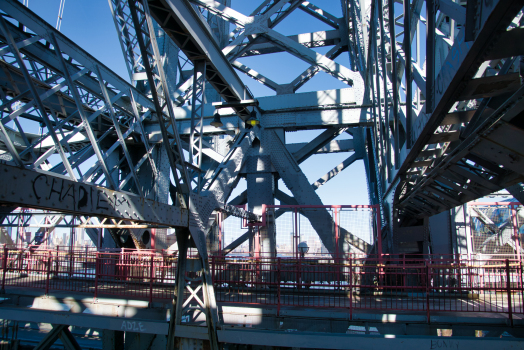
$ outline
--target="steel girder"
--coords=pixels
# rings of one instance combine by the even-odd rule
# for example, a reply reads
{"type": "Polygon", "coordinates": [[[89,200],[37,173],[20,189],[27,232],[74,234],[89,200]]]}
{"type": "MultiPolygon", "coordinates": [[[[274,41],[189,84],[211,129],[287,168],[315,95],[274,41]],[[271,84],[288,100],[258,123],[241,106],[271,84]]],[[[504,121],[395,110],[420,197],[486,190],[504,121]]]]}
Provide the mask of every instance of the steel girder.
{"type": "MultiPolygon", "coordinates": [[[[393,200],[387,205],[399,210],[404,224],[410,224],[415,219],[433,215],[523,180],[520,158],[524,151],[520,146],[503,142],[500,135],[519,137],[523,131],[514,118],[519,112],[520,81],[518,60],[513,58],[524,53],[518,46],[509,45],[508,38],[522,38],[520,23],[522,4],[518,2],[496,2],[484,3],[473,1],[467,9],[451,1],[420,1],[405,1],[404,13],[395,13],[392,1],[373,1],[367,14],[358,13],[360,4],[346,1],[346,20],[353,25],[353,31],[370,31],[364,37],[366,45],[350,39],[350,53],[367,55],[363,71],[367,87],[365,104],[371,103],[373,124],[371,137],[367,145],[372,151],[367,163],[376,168],[376,191],[380,201],[393,200]],[[424,26],[427,34],[426,51],[420,49],[424,26]],[[467,11],[476,11],[482,15],[467,16],[467,11]],[[425,4],[427,15],[422,17],[421,10],[425,4]],[[399,25],[404,31],[397,34],[399,25]]],[[[396,219],[386,216],[390,223],[396,219]]]]}
{"type": "MultiPolygon", "coordinates": [[[[496,60],[485,62],[496,42],[504,39],[506,32],[522,8],[521,3],[506,3],[482,4],[482,17],[475,23],[477,36],[470,42],[465,41],[466,27],[457,34],[449,53],[436,78],[431,100],[434,105],[432,112],[422,110],[413,125],[413,145],[398,173],[405,171],[409,179],[402,187],[404,192],[399,199],[399,208],[410,211],[411,216],[425,216],[437,213],[454,206],[480,197],[523,180],[523,173],[517,160],[507,161],[524,152],[517,144],[509,146],[503,142],[493,143],[493,136],[502,134],[515,137],[523,132],[512,118],[519,113],[519,106],[515,101],[520,97],[520,77],[511,74],[515,66],[513,58],[500,56],[503,52],[495,54],[496,60]],[[470,120],[452,119],[448,111],[454,112],[468,106],[464,101],[475,101],[470,120]],[[416,157],[416,153],[435,148],[441,150],[436,156],[416,157]],[[490,90],[482,90],[481,86],[491,86],[490,90]],[[465,128],[458,128],[462,122],[465,128]],[[501,124],[505,120],[511,124],[501,124]],[[514,95],[508,99],[508,93],[514,95]],[[454,104],[456,109],[450,109],[454,104]]],[[[454,7],[443,8],[452,19],[461,20],[454,7]]]]}
{"type": "Polygon", "coordinates": [[[338,55],[347,50],[347,31],[345,26],[341,25],[342,20],[308,2],[296,0],[292,1],[274,1],[258,8],[249,16],[244,15],[213,0],[190,0],[195,4],[210,12],[227,20],[238,27],[230,34],[230,44],[222,50],[234,67],[252,78],[274,90],[279,94],[287,94],[294,93],[321,70],[346,83],[358,91],[363,88],[360,75],[333,61],[338,55]],[[244,57],[256,54],[265,54],[285,51],[310,64],[309,68],[288,84],[278,84],[236,60],[240,57],[244,57]],[[312,33],[295,36],[283,36],[272,28],[297,8],[324,22],[332,27],[337,31],[312,33]],[[312,50],[316,45],[320,46],[335,45],[324,55],[319,54],[312,50]],[[328,38],[337,34],[340,40],[334,41],[328,38]]]}
{"type": "MultiPolygon", "coordinates": [[[[254,98],[238,77],[231,66],[222,53],[215,40],[191,5],[186,1],[156,0],[158,1],[148,1],[152,16],[187,57],[192,61],[205,59],[207,64],[206,79],[211,85],[221,96],[226,102],[230,102],[254,98]]],[[[235,108],[238,115],[241,119],[245,120],[250,117],[250,111],[244,107],[240,107],[235,108]]]]}
{"type": "MultiPolygon", "coordinates": [[[[67,201],[62,195],[87,199],[88,192],[109,194],[102,186],[114,189],[110,196],[117,194],[131,203],[136,202],[136,208],[132,210],[126,209],[124,203],[116,202],[108,207],[116,212],[101,213],[101,207],[90,212],[84,206],[81,211],[70,203],[61,208],[66,212],[92,216],[100,215],[117,219],[138,220],[148,222],[149,218],[161,214],[154,212],[165,206],[165,213],[175,210],[182,213],[173,223],[171,219],[165,221],[178,226],[187,226],[183,207],[164,205],[157,202],[147,202],[148,198],[136,180],[136,174],[145,162],[149,163],[153,172],[157,176],[157,166],[150,155],[154,147],[149,145],[149,136],[145,131],[153,116],[158,110],[153,102],[15,0],[0,4],[0,10],[9,14],[8,20],[2,20],[1,41],[2,68],[0,74],[2,81],[1,97],[3,162],[30,171],[25,176],[47,178],[47,184],[69,184],[78,190],[68,192],[66,187],[52,190],[62,191],[60,195],[41,198],[45,202],[33,203],[36,207],[51,208],[56,198],[67,201]],[[150,206],[152,213],[139,212],[143,205],[150,206]],[[114,156],[117,162],[109,164],[107,159],[114,156]],[[77,139],[81,143],[81,147],[73,147],[77,139]],[[31,29],[32,34],[22,31],[24,27],[31,29]],[[39,124],[45,125],[37,135],[39,124]],[[97,155],[97,159],[93,165],[92,157],[97,155]]],[[[14,198],[9,190],[2,201],[29,205],[32,200],[14,198]]],[[[185,170],[185,162],[176,168],[185,170]]],[[[176,135],[173,131],[169,137],[170,142],[176,135]]],[[[162,225],[163,218],[158,217],[157,223],[162,225]]],[[[30,190],[31,186],[21,186],[30,190]]]]}
{"type": "Polygon", "coordinates": [[[147,141],[144,123],[151,114],[152,103],[131,86],[16,1],[2,2],[0,9],[9,14],[9,19],[2,21],[2,81],[2,123],[3,159],[8,163],[52,177],[64,177],[71,181],[96,186],[102,184],[117,191],[125,190],[144,198],[141,186],[136,179],[136,171],[147,161],[156,169],[150,155],[152,149],[147,141]],[[129,145],[141,148],[142,157],[137,159],[128,149],[129,145]],[[107,158],[116,154],[119,160],[116,167],[109,166],[107,158]],[[30,28],[33,34],[22,31],[23,26],[30,28]],[[15,133],[9,132],[14,126],[18,129],[15,133]],[[81,147],[72,147],[79,141],[81,147]],[[95,164],[89,159],[96,156],[95,164]],[[61,155],[57,160],[54,154],[61,155]]]}

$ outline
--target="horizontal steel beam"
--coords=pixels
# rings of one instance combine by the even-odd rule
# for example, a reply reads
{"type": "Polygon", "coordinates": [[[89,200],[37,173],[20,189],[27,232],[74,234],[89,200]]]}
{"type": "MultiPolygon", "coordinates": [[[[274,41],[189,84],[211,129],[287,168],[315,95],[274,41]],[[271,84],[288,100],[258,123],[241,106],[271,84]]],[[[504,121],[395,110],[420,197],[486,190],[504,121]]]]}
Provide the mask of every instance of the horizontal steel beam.
{"type": "MultiPolygon", "coordinates": [[[[260,119],[261,125],[265,128],[285,128],[289,130],[326,128],[332,126],[367,126],[371,124],[371,119],[365,119],[365,114],[361,113],[362,109],[371,107],[357,105],[354,89],[346,88],[279,96],[270,96],[258,98],[259,107],[262,112],[260,119]]],[[[223,126],[219,128],[209,125],[214,117],[215,109],[211,103],[203,107],[204,121],[204,133],[217,134],[234,131],[242,127],[233,110],[228,108],[220,108],[219,112],[223,126]]],[[[179,107],[174,109],[177,117],[177,127],[180,134],[189,134],[190,126],[191,107],[179,107]]],[[[150,142],[160,141],[153,131],[150,135],[150,142]]]]}
{"type": "Polygon", "coordinates": [[[78,327],[102,329],[143,333],[150,334],[158,334],[167,335],[168,331],[168,324],[165,320],[151,320],[128,317],[115,317],[94,315],[83,313],[63,312],[46,310],[42,310],[18,308],[1,307],[2,318],[7,320],[16,321],[22,321],[42,323],[61,324],[69,325],[78,327]]]}
{"type": "MultiPolygon", "coordinates": [[[[337,30],[330,30],[328,31],[322,31],[310,33],[305,33],[288,36],[286,37],[308,48],[312,48],[337,45],[341,40],[341,33],[337,30]]],[[[276,45],[266,38],[261,37],[257,39],[255,43],[250,45],[248,49],[239,57],[247,57],[257,55],[267,54],[281,52],[286,52],[281,46],[276,45]]],[[[241,49],[248,44],[242,44],[238,46],[241,49]]]]}
{"type": "Polygon", "coordinates": [[[188,210],[183,208],[169,205],[142,198],[126,192],[115,191],[89,184],[76,182],[65,176],[48,172],[39,172],[6,165],[0,163],[0,203],[32,208],[59,211],[76,215],[86,215],[128,220],[133,222],[148,223],[176,227],[188,227],[188,210]]]}
{"type": "Polygon", "coordinates": [[[403,350],[409,348],[415,348],[420,350],[473,348],[479,350],[503,349],[507,350],[522,347],[522,341],[515,339],[460,337],[454,337],[446,338],[434,336],[375,335],[338,334],[334,333],[310,332],[294,332],[226,329],[228,330],[218,330],[218,338],[220,342],[235,344],[240,344],[277,347],[288,347],[322,349],[395,349],[403,350]]]}
{"type": "MultiPolygon", "coordinates": [[[[351,138],[346,140],[334,140],[325,145],[317,150],[314,154],[338,153],[341,152],[349,152],[354,151],[354,142],[351,138]]],[[[303,148],[307,143],[294,143],[292,144],[286,144],[286,148],[292,153],[296,152],[303,148]]]]}

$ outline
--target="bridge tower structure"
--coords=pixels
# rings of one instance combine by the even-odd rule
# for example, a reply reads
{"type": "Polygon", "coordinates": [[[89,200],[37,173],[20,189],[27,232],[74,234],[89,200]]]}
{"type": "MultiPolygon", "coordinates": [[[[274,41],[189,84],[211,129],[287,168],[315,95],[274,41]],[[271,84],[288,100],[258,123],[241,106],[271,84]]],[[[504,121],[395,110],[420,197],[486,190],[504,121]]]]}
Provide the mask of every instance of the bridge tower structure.
{"type": "MultiPolygon", "coordinates": [[[[521,203],[524,172],[522,59],[524,35],[522,1],[384,0],[341,0],[342,16],[338,17],[305,0],[264,0],[249,15],[235,9],[232,0],[108,0],[129,76],[127,82],[16,0],[5,0],[0,3],[0,185],[1,223],[19,206],[48,211],[45,229],[52,230],[60,224],[76,226],[73,215],[100,249],[167,249],[166,228],[176,229],[178,256],[166,348],[191,345],[176,329],[209,341],[211,349],[220,349],[221,319],[212,278],[214,255],[223,257],[248,240],[252,257],[277,259],[276,221],[284,210],[265,210],[276,203],[291,206],[309,221],[330,256],[337,259],[354,255],[378,255],[382,265],[384,254],[453,254],[459,252],[450,241],[443,240],[442,222],[458,221],[467,203],[506,188],[521,203]],[[340,225],[333,235],[337,223],[315,190],[361,159],[365,166],[370,205],[379,209],[378,233],[370,243],[340,225]],[[286,52],[310,66],[288,84],[277,83],[246,65],[244,58],[286,52]],[[351,155],[312,184],[299,166],[312,155],[351,151],[351,155]],[[328,25],[330,30],[285,36],[276,27],[296,10],[328,25]],[[237,216],[250,224],[247,232],[225,248],[219,245],[220,221],[223,216],[237,216]],[[321,71],[348,86],[340,89],[305,92],[298,91],[321,71]],[[286,131],[322,130],[311,142],[287,144],[286,131]],[[243,74],[275,92],[270,96],[255,96],[239,77],[243,74]],[[230,198],[241,179],[246,179],[246,191],[230,198]],[[337,57],[348,54],[349,66],[336,62],[337,57]],[[291,195],[278,188],[280,179],[291,195]],[[349,140],[336,139],[343,134],[351,136],[349,140]],[[202,334],[202,314],[206,327],[202,334]]],[[[60,325],[50,332],[49,342],[59,337],[75,346],[70,332],[60,325]]]]}

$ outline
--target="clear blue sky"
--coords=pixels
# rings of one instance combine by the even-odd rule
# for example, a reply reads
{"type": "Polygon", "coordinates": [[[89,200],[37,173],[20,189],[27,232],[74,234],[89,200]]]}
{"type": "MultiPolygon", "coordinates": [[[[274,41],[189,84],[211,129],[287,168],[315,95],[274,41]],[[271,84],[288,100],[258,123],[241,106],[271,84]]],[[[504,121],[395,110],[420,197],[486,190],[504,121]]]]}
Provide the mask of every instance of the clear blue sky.
{"type": "MultiPolygon", "coordinates": [[[[128,74],[107,0],[92,0],[86,1],[66,0],[61,29],[63,33],[92,55],[125,79],[129,80],[128,74]]],[[[316,191],[325,204],[368,204],[368,196],[363,161],[357,162],[316,191]]],[[[245,64],[279,83],[286,83],[291,81],[310,65],[287,53],[280,53],[247,58],[240,60],[245,64]]],[[[274,29],[285,35],[296,34],[333,29],[327,25],[299,10],[295,11],[274,29]]],[[[350,153],[315,155],[304,162],[301,166],[309,180],[313,182],[350,156],[350,153]]],[[[51,24],[56,25],[60,0],[29,0],[29,8],[51,24]]],[[[321,72],[301,88],[298,92],[345,88],[348,86],[325,73],[321,72]]],[[[273,91],[239,72],[240,77],[257,97],[271,95],[275,95],[273,91]]],[[[311,2],[337,17],[342,16],[340,0],[318,0],[311,2]]],[[[287,143],[308,142],[323,130],[286,133],[287,143]]],[[[246,15],[258,6],[261,1],[232,0],[232,7],[246,15]]],[[[348,53],[343,53],[334,61],[349,67],[348,53]]],[[[316,52],[325,53],[330,48],[317,48],[316,52]]],[[[288,192],[282,183],[278,186],[283,191],[288,192]]],[[[342,135],[338,138],[348,138],[350,135],[342,135]]]]}

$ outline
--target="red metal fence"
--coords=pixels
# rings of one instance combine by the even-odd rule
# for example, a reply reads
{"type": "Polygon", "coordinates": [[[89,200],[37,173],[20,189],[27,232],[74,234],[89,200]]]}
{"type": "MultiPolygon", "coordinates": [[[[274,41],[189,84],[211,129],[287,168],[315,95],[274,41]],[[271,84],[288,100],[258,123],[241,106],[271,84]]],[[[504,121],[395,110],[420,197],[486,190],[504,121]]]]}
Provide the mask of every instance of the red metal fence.
{"type": "Polygon", "coordinates": [[[52,291],[68,291],[92,293],[95,298],[99,295],[115,295],[123,297],[146,299],[148,300],[172,298],[172,293],[175,277],[177,259],[176,254],[159,254],[149,251],[98,252],[91,250],[80,250],[68,251],[32,249],[10,249],[5,246],[2,250],[1,268],[2,274],[1,286],[2,290],[6,287],[39,288],[45,290],[46,294],[52,291]]]}
{"type": "MultiPolygon", "coordinates": [[[[214,256],[209,260],[217,302],[275,306],[278,310],[284,306],[331,308],[344,308],[351,314],[356,310],[405,311],[425,312],[428,316],[434,312],[486,312],[507,313],[511,320],[514,313],[524,314],[524,293],[521,260],[501,259],[475,260],[464,257],[398,256],[385,255],[380,258],[352,256],[348,259],[316,258],[260,258],[214,256]]],[[[103,295],[145,299],[149,301],[172,298],[177,262],[176,254],[130,251],[104,253],[93,251],[20,250],[4,247],[1,251],[1,287],[36,288],[44,290],[46,294],[55,291],[89,292],[95,297],[103,295]]]]}

